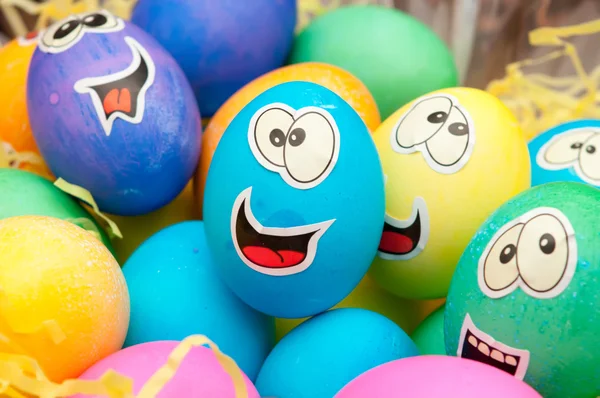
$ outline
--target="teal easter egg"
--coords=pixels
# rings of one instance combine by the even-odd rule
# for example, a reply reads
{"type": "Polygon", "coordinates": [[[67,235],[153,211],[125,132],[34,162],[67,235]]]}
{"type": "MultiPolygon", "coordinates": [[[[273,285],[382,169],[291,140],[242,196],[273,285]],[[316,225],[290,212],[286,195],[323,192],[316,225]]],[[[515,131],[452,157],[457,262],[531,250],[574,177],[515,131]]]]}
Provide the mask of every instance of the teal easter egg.
{"type": "Polygon", "coordinates": [[[203,221],[187,221],[165,228],[152,236],[137,249],[124,265],[123,270],[129,290],[131,302],[131,314],[129,330],[125,342],[126,346],[161,340],[181,340],[190,335],[203,334],[216,343],[222,351],[233,358],[250,379],[254,380],[264,360],[273,346],[275,326],[273,319],[250,308],[229,291],[217,276],[206,244],[203,221]]]}
{"type": "Polygon", "coordinates": [[[444,336],[444,314],[445,308],[442,306],[429,315],[415,330],[411,336],[418,348],[421,355],[446,355],[444,336]]]}
{"type": "Polygon", "coordinates": [[[375,312],[356,308],[343,308],[331,310],[316,316],[304,322],[292,330],[277,344],[264,363],[256,382],[256,386],[262,397],[323,398],[331,398],[350,381],[361,374],[379,365],[394,360],[418,355],[417,347],[401,328],[387,318],[375,312]]]}
{"type": "Polygon", "coordinates": [[[570,182],[558,182],[538,186],[522,193],[503,205],[483,224],[470,243],[460,260],[453,278],[447,300],[445,318],[445,342],[447,353],[489,364],[525,381],[547,398],[573,398],[596,397],[600,391],[600,335],[598,331],[600,327],[600,221],[600,190],[586,184],[570,182]]]}

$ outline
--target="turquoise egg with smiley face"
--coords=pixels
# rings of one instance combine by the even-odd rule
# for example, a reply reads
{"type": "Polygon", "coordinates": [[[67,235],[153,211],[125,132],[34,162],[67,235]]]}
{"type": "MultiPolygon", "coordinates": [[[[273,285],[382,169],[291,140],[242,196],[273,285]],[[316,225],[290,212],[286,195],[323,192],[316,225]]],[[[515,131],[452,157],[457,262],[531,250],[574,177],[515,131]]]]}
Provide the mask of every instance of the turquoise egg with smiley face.
{"type": "Polygon", "coordinates": [[[446,304],[445,321],[445,341],[447,353],[491,365],[525,381],[547,398],[596,397],[600,391],[600,310],[600,190],[582,183],[556,182],[535,187],[517,196],[502,206],[486,221],[473,238],[460,260],[453,278],[446,304]]]}
{"type": "Polygon", "coordinates": [[[218,145],[208,173],[204,202],[204,217],[207,239],[220,276],[233,292],[249,305],[263,313],[284,318],[298,318],[314,315],[330,308],[347,296],[363,277],[376,253],[384,220],[384,178],[377,151],[366,126],[353,108],[334,92],[317,84],[306,82],[289,82],[271,88],[250,102],[229,125],[218,145]]]}
{"type": "Polygon", "coordinates": [[[600,188],[600,120],[588,119],[567,122],[557,126],[539,135],[529,143],[529,149],[532,167],[532,186],[540,185],[548,182],[567,181],[583,182],[600,188]]]}

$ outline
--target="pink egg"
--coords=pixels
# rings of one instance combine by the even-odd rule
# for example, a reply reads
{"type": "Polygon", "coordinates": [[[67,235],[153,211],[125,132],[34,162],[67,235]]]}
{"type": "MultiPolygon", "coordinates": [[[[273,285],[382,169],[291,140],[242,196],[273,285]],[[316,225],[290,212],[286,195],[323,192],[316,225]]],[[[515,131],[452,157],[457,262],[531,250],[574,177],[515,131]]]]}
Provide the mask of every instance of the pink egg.
{"type": "MultiPolygon", "coordinates": [[[[211,350],[205,347],[193,347],[186,356],[179,367],[175,375],[162,389],[156,398],[203,397],[235,398],[235,392],[231,377],[224,370],[211,350]]],[[[149,378],[161,367],[167,362],[167,358],[180,342],[174,341],[157,341],[131,346],[115,353],[98,362],[86,371],[80,378],[86,380],[98,380],[109,368],[134,380],[134,393],[137,394],[149,378]]],[[[244,373],[243,375],[248,393],[248,398],[260,398],[256,389],[244,373]]],[[[90,395],[77,395],[71,398],[90,398],[90,395]]],[[[92,398],[103,398],[97,395],[92,398]]]]}
{"type": "Polygon", "coordinates": [[[334,398],[393,398],[397,397],[428,398],[434,397],[445,398],[507,398],[543,398],[535,390],[523,382],[505,372],[481,363],[456,357],[438,356],[418,356],[389,362],[367,371],[350,382],[337,394],[334,398]]]}

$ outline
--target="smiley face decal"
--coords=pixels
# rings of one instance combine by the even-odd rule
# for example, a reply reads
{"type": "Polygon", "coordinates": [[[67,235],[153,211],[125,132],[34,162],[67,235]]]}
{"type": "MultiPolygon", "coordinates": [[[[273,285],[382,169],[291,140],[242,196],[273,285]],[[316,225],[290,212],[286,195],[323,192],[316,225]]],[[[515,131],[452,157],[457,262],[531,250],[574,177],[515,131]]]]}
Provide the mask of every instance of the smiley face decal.
{"type": "MultiPolygon", "coordinates": [[[[466,165],[475,145],[475,127],[469,114],[460,104],[456,98],[448,94],[440,94],[422,97],[400,118],[390,137],[393,150],[400,154],[409,154],[420,152],[431,169],[442,174],[454,174],[466,165]]],[[[409,260],[420,254],[425,248],[429,235],[430,226],[426,200],[422,197],[418,196],[413,199],[411,216],[407,219],[397,219],[387,213],[378,254],[384,260],[409,260]]]]}
{"type": "Polygon", "coordinates": [[[483,224],[466,249],[457,266],[447,299],[445,310],[445,341],[447,353],[488,364],[527,382],[545,397],[588,397],[600,391],[600,381],[597,376],[600,358],[593,354],[600,346],[600,339],[596,333],[600,324],[598,285],[600,270],[598,212],[599,190],[586,184],[571,182],[555,182],[531,188],[504,204],[483,224]]]}
{"type": "Polygon", "coordinates": [[[514,115],[495,97],[481,90],[457,87],[439,90],[416,99],[390,116],[373,134],[386,177],[386,214],[377,255],[369,272],[379,284],[400,297],[411,299],[434,299],[446,296],[454,268],[473,234],[485,219],[502,203],[528,187],[530,183],[529,156],[526,142],[514,115]]]}
{"type": "MultiPolygon", "coordinates": [[[[282,103],[270,104],[256,112],[251,120],[248,132],[248,142],[254,156],[259,163],[268,170],[278,173],[286,184],[298,189],[308,189],[316,187],[325,179],[336,165],[340,144],[340,137],[338,128],[331,114],[323,109],[315,107],[307,107],[297,111],[282,103]]],[[[252,188],[250,187],[240,193],[234,204],[231,216],[231,233],[236,250],[244,263],[256,271],[273,276],[283,276],[302,272],[310,266],[315,257],[319,239],[336,220],[327,220],[316,224],[281,228],[264,227],[253,215],[250,204],[250,200],[252,188]]]]}
{"type": "Polygon", "coordinates": [[[568,130],[552,137],[546,144],[542,146],[537,155],[536,160],[538,165],[545,170],[560,170],[572,168],[580,179],[592,185],[600,186],[600,128],[580,128],[578,129],[568,130]]]}
{"type": "MultiPolygon", "coordinates": [[[[482,292],[491,299],[498,299],[509,295],[519,288],[530,297],[538,299],[546,299],[555,297],[562,293],[572,280],[577,264],[577,247],[574,230],[567,217],[557,208],[541,207],[532,210],[505,225],[493,236],[480,258],[478,268],[478,285],[482,292]]],[[[518,349],[505,344],[476,327],[468,312],[462,326],[457,355],[465,358],[479,361],[503,370],[522,380],[527,372],[530,354],[528,350],[518,349]]]]}
{"type": "Polygon", "coordinates": [[[215,152],[207,177],[204,200],[204,217],[207,239],[221,278],[247,304],[264,313],[277,317],[294,318],[310,316],[330,308],[346,297],[364,276],[377,250],[385,213],[383,174],[377,152],[366,126],[354,109],[334,92],[317,84],[299,81],[281,84],[269,89],[250,102],[232,121],[223,135],[215,152]]]}

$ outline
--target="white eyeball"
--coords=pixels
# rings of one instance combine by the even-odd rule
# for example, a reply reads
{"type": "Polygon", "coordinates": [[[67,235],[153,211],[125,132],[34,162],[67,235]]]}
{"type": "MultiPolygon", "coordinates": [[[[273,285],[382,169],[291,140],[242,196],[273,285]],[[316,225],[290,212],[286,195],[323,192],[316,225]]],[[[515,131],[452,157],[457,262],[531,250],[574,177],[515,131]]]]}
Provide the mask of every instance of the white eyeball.
{"type": "Polygon", "coordinates": [[[289,130],[294,121],[291,113],[282,107],[272,107],[262,112],[258,117],[255,124],[253,136],[254,144],[260,155],[265,162],[260,162],[266,167],[270,169],[274,166],[284,167],[284,148],[289,130]]]}

